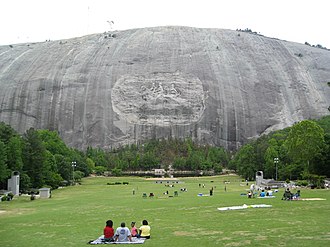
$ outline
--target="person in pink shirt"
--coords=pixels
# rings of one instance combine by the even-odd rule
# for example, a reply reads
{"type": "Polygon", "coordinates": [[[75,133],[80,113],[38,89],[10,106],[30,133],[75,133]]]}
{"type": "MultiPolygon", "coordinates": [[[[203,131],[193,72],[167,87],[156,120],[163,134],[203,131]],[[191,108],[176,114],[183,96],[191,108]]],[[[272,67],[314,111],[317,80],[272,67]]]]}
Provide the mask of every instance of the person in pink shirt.
{"type": "Polygon", "coordinates": [[[137,228],[135,226],[135,222],[132,222],[131,225],[131,235],[132,237],[136,237],[138,233],[137,230],[137,228]]]}

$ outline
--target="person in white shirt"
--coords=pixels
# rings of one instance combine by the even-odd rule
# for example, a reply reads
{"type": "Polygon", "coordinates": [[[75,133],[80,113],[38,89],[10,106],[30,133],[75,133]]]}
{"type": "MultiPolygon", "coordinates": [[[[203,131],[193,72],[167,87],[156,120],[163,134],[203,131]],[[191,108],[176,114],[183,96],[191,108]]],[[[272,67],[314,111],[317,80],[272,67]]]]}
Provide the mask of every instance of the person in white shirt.
{"type": "Polygon", "coordinates": [[[115,241],[122,242],[126,242],[130,241],[130,242],[132,241],[131,237],[131,233],[129,229],[127,228],[129,227],[126,227],[124,222],[122,222],[120,227],[117,228],[115,234],[115,241]]]}

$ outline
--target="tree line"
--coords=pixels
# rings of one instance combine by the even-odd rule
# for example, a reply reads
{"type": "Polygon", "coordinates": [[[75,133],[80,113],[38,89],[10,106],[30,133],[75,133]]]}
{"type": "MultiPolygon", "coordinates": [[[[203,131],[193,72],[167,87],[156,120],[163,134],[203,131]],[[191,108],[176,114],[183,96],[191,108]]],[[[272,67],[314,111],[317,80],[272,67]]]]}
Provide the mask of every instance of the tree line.
{"type": "Polygon", "coordinates": [[[317,121],[311,120],[306,120],[296,123],[292,126],[263,136],[245,145],[237,151],[230,163],[229,167],[236,170],[238,174],[248,179],[254,179],[256,171],[263,171],[265,178],[278,178],[278,180],[292,180],[303,179],[315,183],[321,183],[325,177],[330,177],[330,116],[326,116],[317,121]]]}
{"type": "Polygon", "coordinates": [[[178,171],[211,171],[215,174],[219,174],[225,169],[233,170],[243,177],[250,180],[254,179],[256,171],[263,170],[265,178],[276,178],[280,180],[293,179],[319,180],[325,176],[330,177],[329,161],[330,157],[330,115],[317,121],[305,120],[295,124],[291,127],[270,133],[248,143],[235,152],[228,151],[221,147],[199,144],[190,139],[183,140],[173,139],[151,140],[140,145],[133,144],[109,150],[89,147],[84,151],[78,150],[67,146],[55,131],[29,129],[22,136],[10,126],[4,123],[0,123],[0,188],[6,188],[7,180],[13,171],[20,171],[20,189],[24,191],[34,188],[47,187],[56,188],[67,185],[93,173],[101,175],[107,172],[115,176],[120,176],[123,172],[134,171],[149,171],[156,168],[171,169],[178,171]]]}

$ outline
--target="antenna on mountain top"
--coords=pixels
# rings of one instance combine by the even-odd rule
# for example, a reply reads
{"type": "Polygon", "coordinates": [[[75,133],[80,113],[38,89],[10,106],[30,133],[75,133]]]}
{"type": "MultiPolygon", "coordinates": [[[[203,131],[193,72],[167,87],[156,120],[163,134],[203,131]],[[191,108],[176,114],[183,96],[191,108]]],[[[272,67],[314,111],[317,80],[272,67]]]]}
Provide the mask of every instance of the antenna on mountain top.
{"type": "Polygon", "coordinates": [[[114,21],[107,21],[107,22],[110,26],[110,31],[112,31],[114,23],[114,21]]]}

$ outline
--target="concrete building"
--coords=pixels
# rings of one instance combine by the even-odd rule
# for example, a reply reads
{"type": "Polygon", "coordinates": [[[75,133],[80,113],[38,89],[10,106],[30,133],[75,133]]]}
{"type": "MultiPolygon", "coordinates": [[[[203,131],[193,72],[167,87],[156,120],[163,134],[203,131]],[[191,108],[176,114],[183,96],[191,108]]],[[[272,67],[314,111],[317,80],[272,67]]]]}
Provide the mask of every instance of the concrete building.
{"type": "Polygon", "coordinates": [[[8,190],[9,191],[10,191],[15,195],[19,195],[19,185],[20,175],[18,171],[14,171],[13,173],[12,171],[12,175],[10,179],[8,179],[8,184],[7,182],[8,190]]]}

